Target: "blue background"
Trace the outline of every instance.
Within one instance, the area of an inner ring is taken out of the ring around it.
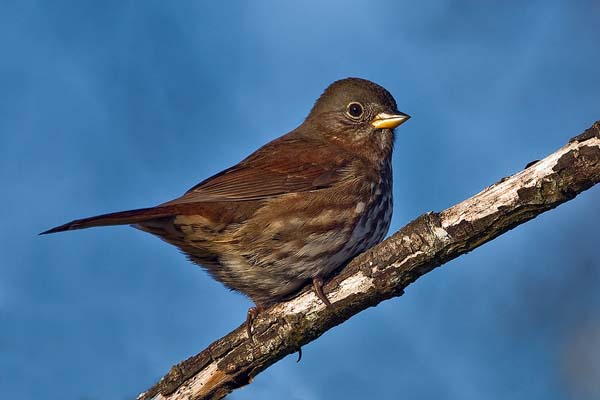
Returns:
[[[38,237],[36,233],[78,217],[154,205],[175,197],[202,179],[233,164],[263,144],[299,125],[320,93],[332,81],[351,75],[370,79],[386,87],[412,120],[398,129],[394,158],[395,208],[391,233],[423,212],[445,209],[557,149],[600,118],[600,3],[550,0],[522,2],[437,1],[416,3],[396,1],[227,2],[166,1],[2,1],[0,5],[0,178],[2,182],[0,242],[0,387],[2,398],[127,399],[152,385],[170,366],[202,349],[243,322],[249,301],[224,289],[166,243],[125,226]],[[598,187],[431,273],[410,286],[404,296],[363,312],[306,347],[301,364],[291,355],[263,373],[248,387],[233,394],[231,399],[600,399],[600,191]]]

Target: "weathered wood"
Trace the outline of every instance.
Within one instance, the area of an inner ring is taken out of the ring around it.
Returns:
[[[155,386],[138,396],[138,400],[219,399],[235,389],[247,384],[261,371],[354,315],[389,298],[402,295],[404,288],[421,276],[444,263],[474,249],[507,231],[573,198],[600,181],[600,120],[582,134],[570,140],[568,144],[542,160],[531,163],[521,172],[503,179],[474,196],[439,213],[427,213],[411,222],[382,243],[354,259],[324,287],[333,305],[332,309],[327,309],[311,290],[306,289],[292,300],[274,306],[260,314],[253,324],[254,342],[248,341],[243,325],[212,344],[205,350],[173,367]]]

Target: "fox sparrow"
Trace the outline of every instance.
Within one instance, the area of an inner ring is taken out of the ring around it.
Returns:
[[[257,305],[248,311],[247,328],[250,337],[252,320],[262,308],[290,297],[307,282],[312,281],[315,292],[326,305],[331,306],[322,289],[323,280],[347,261],[382,240],[388,229],[392,213],[392,176],[391,157],[394,139],[393,129],[407,120],[409,116],[398,111],[395,100],[386,89],[368,80],[348,78],[332,83],[319,98],[303,123],[291,132],[265,145],[238,164],[202,181],[180,197],[155,207],[113,213],[76,220],[49,230],[43,234],[100,226],[130,224],[137,228],[155,235],[179,248],[194,262],[202,266],[216,279],[232,289],[246,294]]]

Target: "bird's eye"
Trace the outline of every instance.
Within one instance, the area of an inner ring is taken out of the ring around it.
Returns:
[[[347,114],[351,117],[355,119],[356,119],[362,116],[363,112],[363,107],[360,103],[354,102],[353,102],[348,105],[347,110]]]

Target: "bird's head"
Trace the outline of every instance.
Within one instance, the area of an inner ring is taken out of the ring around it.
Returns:
[[[371,146],[391,151],[393,144],[393,129],[403,123],[410,118],[407,114],[398,111],[395,99],[386,89],[370,81],[358,78],[348,78],[332,83],[317,100],[306,120],[310,131],[314,134],[322,135],[331,140],[344,146],[358,149],[364,146]]]

